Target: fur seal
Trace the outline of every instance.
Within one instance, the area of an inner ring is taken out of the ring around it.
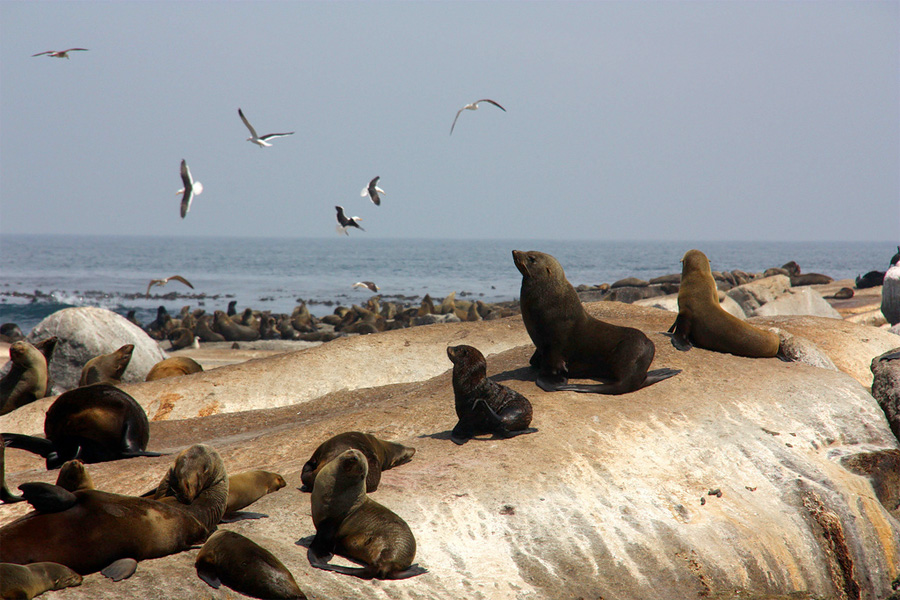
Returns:
[[[95,383],[109,383],[114,384],[119,383],[131,359],[134,348],[134,344],[125,344],[112,353],[103,355],[90,359],[83,368],[79,385],[83,386]]]
[[[673,346],[682,351],[687,351],[694,345],[704,349],[747,357],[775,357],[779,351],[780,341],[778,335],[758,328],[735,317],[720,307],[716,287],[707,257],[700,251],[694,249],[687,252],[682,259],[683,267],[681,284],[678,295],[679,314],[669,330]]]
[[[366,457],[368,469],[366,480],[366,492],[374,492],[380,483],[381,472],[410,461],[416,452],[414,448],[383,440],[366,433],[353,431],[339,434],[322,443],[302,468],[301,479],[303,486],[300,491],[312,491],[317,474],[329,462],[348,449],[356,449]]]
[[[162,454],[145,450],[149,439],[149,422],[143,409],[130,395],[110,384],[101,383],[73,389],[60,395],[47,410],[44,426],[45,439],[19,434],[3,433],[6,446],[23,449],[43,456],[46,460],[48,469],[56,468],[66,461],[77,458],[86,463],[102,462],[140,456],[161,456]]]
[[[48,373],[47,362],[44,355],[33,345],[25,341],[15,341],[9,348],[9,354],[12,364],[10,370],[0,381],[0,415],[6,414],[20,407],[45,397],[48,385]]]
[[[427,572],[413,563],[416,549],[415,539],[409,527],[403,519],[385,507],[367,497],[365,490],[365,483],[368,467],[366,458],[358,449],[348,449],[319,470],[311,498],[311,511],[316,533],[308,551],[308,559],[313,567],[368,579],[375,577],[381,579],[401,579]],[[361,568],[347,567],[327,564],[333,552],[366,565]]]
[[[238,513],[243,509],[268,494],[284,488],[287,484],[280,474],[259,470],[252,470],[229,476],[228,494],[225,513],[222,521],[227,522],[238,520],[244,516],[248,515],[252,518],[262,516],[258,513]]]
[[[242,594],[257,598],[306,600],[306,596],[300,589],[289,570],[270,552],[249,539],[235,532],[219,530],[210,537],[198,553],[195,563],[197,575],[210,586],[217,589],[223,584]]]
[[[223,460],[216,450],[206,444],[196,444],[178,453],[175,461],[161,481],[152,497],[155,500],[176,505],[188,510],[211,532],[221,520],[226,510],[229,488],[229,483]]]
[[[11,344],[17,341],[24,340],[26,336],[24,334],[16,323],[9,322],[0,324],[0,342],[9,343]]]
[[[0,500],[4,503],[13,503],[23,501],[23,497],[13,494],[8,487],[5,478],[5,444],[2,435],[0,435]]]
[[[482,353],[474,347],[465,345],[447,347],[447,354],[454,366],[452,379],[456,413],[459,419],[451,434],[451,440],[460,446],[477,434],[486,433],[495,433],[504,437],[511,437],[524,433],[532,433],[535,429],[528,429],[533,415],[532,405],[529,400],[519,393],[488,378],[486,374],[486,361]]]
[[[48,370],[46,391],[44,397],[54,395],[52,391],[53,384],[52,377],[50,372],[52,356],[58,344],[59,339],[55,336],[50,337],[39,341],[37,341],[33,344],[44,356],[46,360]]]
[[[47,591],[58,590],[68,587],[79,586],[82,582],[82,576],[65,566],[57,563],[47,562],[39,562],[26,565],[22,565],[7,563],[0,564],[0,597],[4,600],[29,600]]]
[[[157,363],[151,368],[144,381],[152,381],[165,378],[191,374],[204,371],[202,366],[194,360],[188,357],[179,356],[165,359]]]
[[[82,490],[95,489],[93,482],[82,461],[76,459],[65,462],[61,467],[55,485],[71,492]]]
[[[634,391],[678,374],[681,370],[663,369],[647,372],[655,354],[655,347],[652,341],[638,329],[613,325],[594,318],[585,311],[576,291],[566,278],[562,267],[552,255],[534,251],[527,252],[512,250],[513,260],[523,277],[520,298],[523,321],[536,349],[530,361],[531,365],[539,369],[536,384],[545,391],[570,391],[609,394],[622,394]],[[593,385],[575,385],[567,383],[567,376],[599,378],[611,378],[612,382]]]
[[[224,312],[216,310],[214,314],[214,325],[217,331],[225,337],[226,341],[254,341],[259,339],[260,335],[258,331],[246,326],[239,324],[226,315]]]

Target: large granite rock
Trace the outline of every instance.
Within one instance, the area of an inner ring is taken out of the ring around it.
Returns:
[[[678,304],[678,293],[664,296],[639,300],[633,303],[638,306],[653,307],[672,312],[678,313],[679,309]],[[727,312],[741,319],[745,319],[746,315],[740,305],[732,298],[723,292],[719,292],[719,296],[720,306]]]
[[[818,292],[808,287],[788,289],[785,293],[771,301],[764,304],[755,310],[754,316],[808,315],[838,319],[842,318],[839,312],[832,307]]]
[[[156,342],[141,329],[113,311],[92,307],[65,308],[50,315],[33,328],[27,339],[33,343],[54,336],[58,337],[59,341],[51,361],[50,374],[54,384],[54,393],[58,393],[78,386],[82,368],[89,359],[113,352],[123,345],[131,343],[135,346],[130,363],[123,376],[122,382],[142,382],[152,366],[167,357]]]
[[[882,296],[881,311],[888,323],[893,326],[900,323],[900,265],[894,265],[889,268],[885,275],[882,290]]]
[[[754,316],[757,310],[763,305],[774,300],[785,293],[790,289],[790,278],[779,274],[753,281],[730,289],[726,293],[739,304],[747,316]]]

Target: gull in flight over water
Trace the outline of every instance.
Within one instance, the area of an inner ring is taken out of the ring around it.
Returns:
[[[47,51],[38,53],[31,56],[34,57],[44,55],[48,55],[49,57],[64,58],[69,59],[68,53],[72,51],[88,51],[88,49],[82,48],[70,48],[70,49],[58,51]]]
[[[203,189],[203,185],[199,181],[195,182],[192,177],[190,170],[185,160],[181,160],[181,176],[184,187],[176,192],[176,194],[183,194],[181,205],[181,218],[184,219],[190,208],[194,195],[198,195],[202,193]]]
[[[352,288],[367,288],[373,292],[373,293],[377,293],[379,290],[378,286],[374,282],[368,281],[360,281],[353,284]]]
[[[294,132],[278,133],[272,133],[261,136],[258,136],[255,130],[244,115],[240,107],[238,110],[240,118],[251,133],[251,137],[246,140],[256,144],[260,147],[270,147],[271,145],[267,140],[278,137],[282,137],[295,134]]]
[[[498,103],[490,99],[482,99],[466,105],[458,111],[451,127],[450,134],[452,135],[453,130],[455,126],[457,120],[463,110],[477,110],[479,103],[486,102],[491,104],[497,107],[506,112],[506,109],[504,108]]]
[[[381,201],[379,194],[386,194],[381,188],[377,187],[377,183],[381,176],[377,176],[369,182],[368,186],[362,189],[361,196],[364,197],[368,195],[371,200],[376,206],[380,205]]]
[[[362,219],[356,216],[348,218],[346,217],[342,206],[335,206],[337,219],[339,225],[337,228],[338,233],[343,233],[349,236],[348,227],[356,227],[363,231],[365,231],[358,223]]]
[[[180,282],[184,284],[193,289],[194,287],[190,282],[183,277],[179,275],[175,275],[162,279],[155,279],[151,280],[149,284],[147,289],[146,296],[149,297],[150,289],[154,286],[164,286],[171,280],[175,280]]]

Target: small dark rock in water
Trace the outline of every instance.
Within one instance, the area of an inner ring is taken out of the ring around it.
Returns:
[[[854,296],[854,292],[851,288],[843,287],[834,294],[833,297],[835,299],[849,299]]]

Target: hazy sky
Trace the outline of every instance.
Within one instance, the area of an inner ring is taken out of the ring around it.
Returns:
[[[147,234],[306,237],[335,236],[334,204],[361,218],[368,237],[690,240],[896,240],[900,235],[900,2],[373,2],[16,2],[0,1],[0,233]],[[183,221],[179,215],[179,163],[184,157],[205,188]],[[297,131],[263,149],[245,141],[249,134],[237,116],[240,106],[259,133]],[[376,174],[386,193],[379,208],[360,196],[361,189]],[[448,133],[457,109],[479,98],[493,98],[508,111],[487,105],[461,114],[452,137]],[[31,54],[73,47],[90,48],[65,60]]]

